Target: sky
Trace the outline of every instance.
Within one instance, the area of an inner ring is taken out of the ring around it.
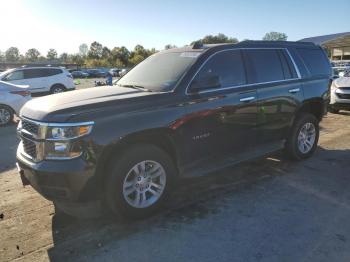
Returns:
[[[163,49],[166,44],[183,46],[201,38],[205,35],[223,33],[231,37],[235,37],[239,40],[247,39],[258,40],[262,38],[266,32],[275,31],[286,33],[291,41],[298,40],[306,37],[350,31],[350,24],[345,21],[349,16],[350,0],[339,0],[335,1],[323,0],[220,0],[213,1],[200,0],[149,0],[145,1],[127,0],[101,0],[97,1],[83,0],[0,0],[0,51],[4,52],[8,48],[12,46],[18,47],[21,53],[25,53],[28,48],[37,48],[44,56],[50,48],[56,49],[59,54],[64,52],[77,53],[80,44],[85,43],[89,45],[92,41],[97,41],[110,48],[117,46],[125,46],[129,49],[133,49],[135,45],[140,44],[147,48]]]

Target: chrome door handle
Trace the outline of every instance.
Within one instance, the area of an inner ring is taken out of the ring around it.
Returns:
[[[300,91],[300,88],[296,88],[295,89],[291,89],[290,88],[289,93],[296,93]]]
[[[250,96],[250,97],[241,98],[240,101],[241,102],[248,102],[253,100],[256,98],[254,96]]]

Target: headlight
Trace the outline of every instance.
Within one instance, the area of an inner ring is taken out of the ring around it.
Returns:
[[[87,123],[82,123],[78,125],[73,125],[65,124],[61,126],[57,125],[51,125],[47,126],[45,143],[44,156],[47,159],[70,159],[78,157],[82,155],[83,151],[82,141],[77,138],[90,134],[93,126],[93,122],[89,122]]]
[[[72,139],[87,135],[91,132],[92,128],[92,125],[83,125],[81,126],[63,126],[61,127],[49,126],[47,132],[47,139],[50,140],[61,140]]]

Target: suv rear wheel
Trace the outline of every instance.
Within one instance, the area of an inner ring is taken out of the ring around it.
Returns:
[[[111,168],[109,176],[106,181],[106,201],[108,206],[114,214],[135,218],[139,218],[150,215],[155,211],[160,208],[167,196],[174,180],[176,170],[172,161],[168,154],[156,146],[150,145],[136,145],[124,152]]]
[[[57,84],[51,87],[51,94],[53,94],[60,93],[65,91],[65,87],[63,85]]]
[[[294,159],[298,160],[305,159],[309,157],[313,154],[316,149],[319,137],[319,121],[314,115],[307,113],[302,114],[296,119],[289,137],[286,144],[286,150],[289,155]]]
[[[4,126],[12,122],[14,117],[14,113],[12,109],[9,107],[5,105],[0,105],[0,126]]]

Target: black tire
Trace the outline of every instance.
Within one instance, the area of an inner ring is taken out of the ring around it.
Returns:
[[[0,105],[0,114],[5,114],[7,119],[0,119],[0,126],[5,126],[13,122],[14,116],[14,111],[9,107],[5,105]],[[0,116],[1,118],[1,115]]]
[[[135,219],[149,216],[155,213],[164,203],[173,185],[176,174],[176,169],[172,160],[168,154],[161,149],[153,145],[144,144],[136,145],[131,147],[118,156],[115,162],[111,165],[109,175],[105,181],[106,199],[106,203],[113,214],[119,217],[126,217]],[[149,206],[144,208],[138,208],[134,207],[128,203],[123,194],[123,186],[124,180],[129,172],[134,166],[143,161],[155,161],[160,164],[165,172],[166,182],[165,187],[158,200]]]
[[[294,124],[289,135],[288,140],[287,138],[286,148],[285,148],[287,153],[292,159],[296,160],[300,160],[308,158],[313,154],[317,147],[317,145],[319,137],[319,121],[314,115],[307,113],[303,113],[298,116],[295,120]],[[305,153],[304,153],[299,149],[298,144],[298,137],[300,132],[302,128],[306,123],[310,123],[314,126],[315,130],[315,139],[313,144],[310,150]]]
[[[334,107],[329,107],[328,110],[329,112],[334,114],[338,114],[340,110],[338,109],[332,108]]]
[[[65,86],[64,86],[60,84],[56,84],[52,86],[50,90],[51,95],[52,94],[61,93],[65,91],[66,90]]]

